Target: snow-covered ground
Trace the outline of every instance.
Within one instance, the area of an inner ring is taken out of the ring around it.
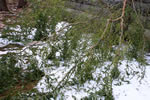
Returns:
[[[131,82],[129,84],[125,83],[119,86],[115,86],[114,84],[113,89],[113,94],[115,98],[115,100],[150,100],[150,66],[146,66],[145,74],[144,78],[140,81],[138,78],[138,77],[135,76],[134,78],[128,80]],[[150,57],[147,57],[147,60],[150,60]],[[124,64],[120,67],[124,67],[125,63],[124,61]],[[135,67],[138,64],[134,64]],[[133,63],[135,63],[134,61]]]
[[[141,81],[138,77],[134,76],[131,80],[129,77],[128,81],[131,81],[128,83],[124,82],[120,85],[114,85],[116,83],[114,80],[113,89],[113,95],[115,99],[116,100],[149,100],[150,98],[150,94],[149,96],[150,90],[150,66],[146,66],[146,70],[144,78]],[[99,84],[97,82],[93,81],[88,81],[83,85],[79,87],[76,85],[67,87],[64,89],[62,89],[63,94],[64,92],[65,100],[74,100],[74,97],[76,97],[76,100],[81,100],[81,98],[91,95],[89,93],[89,91],[92,92],[99,90],[101,88]],[[56,78],[57,78],[59,82],[64,76],[64,70],[65,72],[70,69],[65,70],[67,69],[63,66],[58,68],[57,69],[50,72],[50,73],[54,73]],[[46,88],[47,84],[45,81],[46,79],[44,76],[43,78],[38,84],[36,88],[39,88],[37,89],[42,92],[46,92],[49,90]],[[124,60],[122,64],[120,67],[123,69],[125,67],[126,63]],[[132,66],[137,66],[137,63],[135,62],[134,61]],[[146,58],[150,60],[150,57]],[[58,97],[57,100],[59,100],[60,97]],[[97,71],[96,73],[98,73]],[[57,84],[56,82],[55,84]],[[100,100],[99,98],[98,100]]]

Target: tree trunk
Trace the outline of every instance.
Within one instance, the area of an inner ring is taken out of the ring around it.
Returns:
[[[27,2],[26,0],[19,0],[17,8],[21,8],[26,7],[24,6],[28,3]]]
[[[6,0],[0,0],[0,11],[9,11],[7,5]]]

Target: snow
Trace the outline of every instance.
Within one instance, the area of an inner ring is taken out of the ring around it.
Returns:
[[[131,79],[129,84],[124,82],[123,84],[119,86],[113,85],[113,93],[115,100],[149,100],[150,96],[149,94],[150,90],[150,66],[146,66],[146,68],[145,77],[140,81],[136,76]],[[74,100],[74,97],[76,97],[76,100],[82,100],[80,99],[89,95],[87,91],[93,92],[99,90],[101,88],[99,83],[95,83],[97,82],[90,80],[92,81],[87,81],[84,85],[80,86],[74,85],[75,86],[70,86],[62,90],[63,94],[64,92],[65,100]],[[49,71],[46,69],[47,73],[46,71],[47,75],[48,75],[53,73],[58,80],[57,79],[58,83],[64,76],[66,71],[67,73],[68,71],[66,70],[70,70],[62,66],[55,69],[55,70],[47,72]],[[44,76],[43,78],[38,84],[36,88],[40,91],[43,92],[47,92],[50,90],[46,89],[47,83],[43,80],[47,80],[46,79]],[[121,66],[120,66],[122,70],[126,67],[126,61],[123,61]],[[131,66],[137,66],[137,62],[130,62]],[[100,70],[97,70],[96,72],[97,74],[100,73]],[[61,100],[58,98],[61,97],[59,96],[58,95],[57,100]],[[56,83],[54,83],[56,87],[57,83]],[[103,97],[100,99],[102,99]],[[68,90],[65,90],[66,89]]]
[[[116,100],[149,100],[150,98],[150,94],[149,96],[150,90],[150,66],[146,66],[146,71],[144,79],[141,80],[141,82],[136,78],[138,77],[133,77],[135,78],[131,79],[129,84],[125,83],[120,86],[115,86],[114,84],[113,88],[113,92],[115,99]]]
[[[8,51],[0,51],[0,55],[3,55],[8,53]]]
[[[150,98],[150,66],[148,65],[147,64],[144,78],[141,80],[136,76],[132,78],[132,76],[127,77],[126,75],[125,78],[126,79],[127,79],[131,82],[129,83],[123,82],[120,86],[114,84],[118,83],[116,79],[113,83],[113,95],[115,99],[116,100],[149,100]],[[63,92],[65,97],[65,100],[74,100],[74,97],[76,97],[76,100],[81,100],[81,98],[88,96],[89,96],[89,93],[93,93],[96,91],[97,91],[102,88],[101,85],[102,84],[95,81],[91,80],[84,83],[84,84],[80,86],[76,85],[66,87],[61,90],[62,94]],[[57,79],[57,83],[52,82],[53,85],[56,86],[58,85],[58,82],[60,82],[68,71],[75,65],[71,63],[69,67],[63,66],[64,62],[62,61],[59,66],[60,67],[53,66],[49,69],[50,68],[44,68],[44,71],[46,75],[41,79],[35,88],[37,88],[39,92],[46,92],[53,91],[48,88],[47,80],[47,76],[52,75],[52,74],[56,76],[51,77],[54,79]],[[138,71],[140,75],[141,73],[141,71],[135,66],[138,66],[138,63],[135,61],[133,61],[129,63],[130,67],[135,71]],[[126,67],[127,61],[123,61],[120,63],[123,63],[119,66],[119,70],[120,70],[122,75],[123,75],[125,74],[124,70]],[[63,23],[59,23],[56,28],[57,32],[57,34],[61,34],[58,31],[62,29],[60,26],[62,26],[66,27],[68,24],[69,23],[61,22]],[[36,55],[35,57],[38,61],[38,65],[41,65],[42,61],[42,58],[41,53],[40,50],[36,52],[41,55]],[[6,39],[1,39],[0,37],[0,46],[11,43],[13,42]],[[31,50],[25,47],[22,51],[25,51],[21,53],[24,54],[32,55],[33,53]],[[94,72],[93,73],[93,77],[95,77],[95,78],[101,74],[101,70],[99,69],[98,69]],[[32,36],[28,36],[28,38],[33,39],[34,34],[35,33],[36,29],[32,29],[34,30],[31,32],[33,35]],[[3,54],[7,54],[8,51],[0,51],[0,55]],[[39,46],[40,49],[42,49],[43,47],[47,47],[47,44],[43,43],[43,46]],[[60,57],[60,52],[56,52],[56,57]],[[147,56],[146,58],[149,63],[150,63],[150,57]],[[20,26],[18,26],[16,30],[16,31],[20,31]],[[61,96],[60,94],[57,98],[57,100],[60,100]],[[50,64],[53,62],[49,61],[48,60],[48,64]],[[48,51],[52,50],[49,47]],[[130,68],[130,72],[132,73],[132,71]],[[108,62],[107,62],[106,65],[110,63]],[[105,98],[101,97],[102,100]],[[86,56],[85,59],[83,60],[86,60]],[[63,33],[62,36],[64,35]],[[64,31],[66,31],[65,29]]]
[[[12,41],[10,41],[7,39],[0,38],[0,47],[7,45],[10,43],[12,43]]]
[[[59,57],[60,56],[60,52],[56,52],[56,57]]]

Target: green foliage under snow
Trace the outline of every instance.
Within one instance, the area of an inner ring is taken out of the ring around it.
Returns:
[[[121,14],[121,10],[113,11],[107,16],[103,15],[93,15],[93,18],[88,18],[85,16],[80,15],[76,16],[72,16],[70,13],[65,10],[66,9],[63,5],[64,2],[61,2],[61,0],[47,0],[43,1],[39,0],[40,1],[33,1],[33,5],[31,5],[32,10],[26,11],[20,15],[22,17],[16,21],[16,25],[20,25],[21,29],[20,32],[16,32],[19,36],[24,35],[25,42],[27,35],[31,34],[32,29],[36,29],[35,36],[33,40],[40,40],[46,42],[49,46],[40,50],[45,53],[47,57],[42,57],[43,61],[41,65],[51,69],[52,70],[56,68],[61,66],[61,62],[64,62],[63,66],[69,69],[69,65],[73,64],[73,66],[66,74],[63,80],[59,82],[51,75],[47,76],[49,87],[51,91],[48,93],[37,93],[37,95],[31,97],[35,98],[38,97],[47,99],[52,98],[56,99],[58,95],[61,95],[63,99],[63,93],[61,90],[68,86],[75,86],[73,85],[81,86],[88,81],[93,80],[101,84],[102,88],[98,91],[89,93],[89,97],[82,98],[85,100],[91,100],[92,98],[105,97],[105,100],[113,100],[112,89],[112,84],[114,79],[123,80],[120,76],[120,72],[118,67],[121,65],[121,61],[124,60],[132,61],[135,60],[139,62],[139,65],[143,67],[146,63],[144,56],[147,50],[147,45],[144,36],[144,28],[142,27],[137,15],[130,7],[126,8],[124,19],[124,31],[122,36],[120,25],[120,21],[110,22],[105,33],[104,30],[106,29],[107,21],[110,17],[109,16],[113,19],[117,18]],[[3,76],[7,76],[0,79],[0,82],[8,88],[1,89],[0,92],[2,92],[6,89],[12,87],[18,81],[15,76],[21,73],[21,69],[15,66],[16,60],[11,58],[7,58],[9,63],[6,64],[6,57],[3,57],[0,63],[1,69],[0,77]],[[25,78],[29,80],[34,78],[34,74],[37,75],[38,69],[37,68],[37,63],[31,60],[31,64],[28,70],[35,70],[27,74]],[[67,30],[65,33],[62,29],[57,35],[56,28],[57,24],[62,21],[68,23]],[[97,69],[100,69],[101,71],[100,75],[95,78],[93,75]],[[3,35],[7,35],[14,32],[13,30],[9,30],[9,28],[4,31],[7,32]],[[3,81],[9,78],[11,82],[7,81],[7,86]],[[53,82],[60,83],[56,86],[53,86]],[[56,56],[56,52],[60,52],[60,56]],[[51,60],[51,64],[46,63]],[[139,69],[143,70],[142,67],[139,67]],[[33,66],[36,69],[32,69]],[[7,73],[13,73],[11,75]],[[22,78],[20,75],[18,78]],[[109,63],[105,65],[108,61]],[[50,51],[47,49],[50,48]],[[14,35],[10,36],[13,37]]]

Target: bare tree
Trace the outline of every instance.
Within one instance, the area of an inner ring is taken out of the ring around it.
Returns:
[[[9,11],[7,5],[6,0],[0,0],[0,11]]]
[[[26,6],[25,5],[27,4],[27,1],[25,0],[19,0],[17,8],[21,8]]]

